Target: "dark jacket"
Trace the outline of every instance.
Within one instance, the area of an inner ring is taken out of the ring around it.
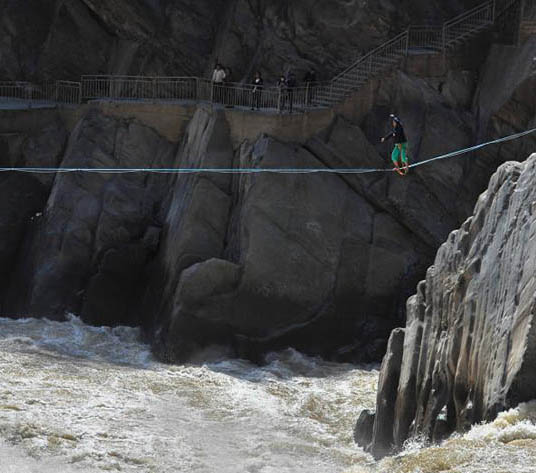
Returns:
[[[290,73],[286,78],[286,84],[289,89],[297,86],[297,83],[295,75],[292,73]]]
[[[306,84],[315,83],[316,81],[316,74],[314,71],[310,71],[306,73],[304,77],[304,81]]]
[[[254,93],[262,91],[264,83],[263,79],[261,78],[255,78],[254,82],[254,86],[253,91]]]
[[[394,138],[394,143],[397,144],[406,143],[407,141],[403,126],[400,122],[396,122],[396,126],[383,138],[386,140],[392,138]]]

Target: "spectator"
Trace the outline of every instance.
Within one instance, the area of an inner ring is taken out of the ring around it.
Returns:
[[[252,105],[251,109],[253,110],[255,107],[258,111],[260,109],[262,93],[264,82],[261,73],[257,72],[255,75],[254,84],[252,92]]]
[[[224,71],[225,73],[225,80],[224,78],[225,86],[225,100],[226,108],[233,108],[236,100],[236,90],[234,87],[232,73],[232,68],[226,67]]]
[[[288,99],[289,107],[289,114],[293,114],[293,107],[294,95],[295,89],[297,85],[296,77],[292,71],[289,71],[286,78],[286,94]]]
[[[316,83],[317,81],[316,75],[316,71],[311,67],[304,77],[304,81],[306,86],[306,106],[310,106],[314,99]]]
[[[217,63],[215,67],[212,78],[213,86],[213,101],[218,102],[222,101],[222,92],[223,86],[226,76],[225,72],[221,65],[222,64]]]
[[[281,113],[284,108],[286,100],[287,88],[287,84],[286,79],[284,75],[281,75],[276,85],[279,91],[278,108],[279,113]]]

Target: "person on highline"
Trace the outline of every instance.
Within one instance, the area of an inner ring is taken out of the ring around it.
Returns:
[[[390,117],[392,124],[392,130],[385,136],[380,139],[382,143],[391,138],[394,138],[394,148],[391,155],[391,158],[397,172],[403,176],[407,174],[409,170],[409,161],[407,149],[408,149],[408,143],[401,120],[395,115],[391,113]]]

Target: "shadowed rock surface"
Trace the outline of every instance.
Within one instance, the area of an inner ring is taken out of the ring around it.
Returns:
[[[258,360],[268,350],[291,346],[308,353],[355,361],[379,360],[384,353],[390,331],[405,321],[406,301],[429,266],[440,244],[467,218],[496,167],[522,149],[534,148],[534,137],[413,170],[404,180],[393,173],[361,175],[222,175],[206,173],[170,176],[154,175],[75,174],[3,176],[0,223],[1,307],[4,314],[14,316],[43,316],[61,319],[70,311],[95,324],[142,324],[162,359],[183,360],[206,345],[221,344],[234,348],[236,354]],[[386,131],[388,113],[396,111],[406,125],[412,162],[459,149],[480,140],[527,129],[534,121],[534,73],[530,52],[535,43],[531,39],[521,48],[494,46],[480,71],[452,70],[439,88],[437,78],[421,78],[400,72],[375,79],[335,112],[332,121],[315,135],[302,144],[263,134],[265,119],[278,122],[279,130],[287,123],[314,121],[314,114],[278,116],[231,111],[205,105],[189,108],[194,113],[186,130],[178,121],[180,142],[170,142],[140,120],[118,118],[120,113],[128,114],[128,104],[87,104],[73,116],[63,109],[46,111],[47,117],[70,116],[77,127],[53,120],[40,130],[29,124],[24,131],[7,123],[16,115],[6,112],[0,136],[1,159],[7,164],[85,167],[281,167],[285,168],[388,167],[389,146],[378,143]],[[135,2],[123,11],[116,10],[122,2],[109,2],[104,8],[109,26],[138,10]],[[509,55],[503,74],[496,76],[506,92],[496,93],[493,71],[494,60]],[[248,140],[236,141],[236,129],[248,120]],[[152,17],[148,15],[127,25],[130,29],[146,28]],[[17,123],[35,120],[37,111],[20,112]],[[78,8],[81,2],[71,1],[64,8]]]
[[[87,321],[97,324],[135,323],[130,312],[135,283],[146,260],[158,241],[158,236],[153,235],[167,181],[165,176],[94,174],[58,174],[41,214],[26,234],[2,304],[3,313],[21,316],[30,314],[62,319],[67,311],[82,314]],[[112,119],[92,111],[77,126],[70,138],[61,163],[63,167],[137,167],[145,165],[166,166],[171,162],[172,146],[151,130],[131,122]]]
[[[327,79],[348,66],[359,55],[396,34],[409,25],[421,22],[437,23],[477,4],[479,0],[418,0],[367,2],[359,0],[332,0],[328,2],[315,0],[274,1],[258,0],[55,0],[44,2],[40,0],[1,0],[0,40],[0,78],[16,80],[49,78],[58,79],[78,79],[81,74],[100,74],[104,73],[184,76],[208,74],[217,59],[232,69],[233,80],[251,79],[256,69],[275,80],[282,70],[291,66],[301,73],[313,65],[323,79]]]
[[[503,165],[492,178],[488,190],[480,196],[473,215],[440,248],[433,266],[428,269],[426,280],[419,285],[417,294],[408,299],[406,329],[392,332],[387,354],[382,365],[372,438],[360,438],[361,445],[367,445],[375,456],[380,457],[400,448],[408,437],[419,434],[431,439],[444,435],[445,431],[462,430],[475,423],[492,420],[499,411],[536,398],[536,326],[533,321],[536,311],[536,155],[523,163],[510,162]],[[358,426],[366,433],[369,420],[361,419]]]

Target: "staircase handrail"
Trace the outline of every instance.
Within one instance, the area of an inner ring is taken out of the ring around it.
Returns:
[[[493,0],[494,8],[494,19],[498,18],[501,15],[506,11],[510,9],[513,5],[519,1],[520,0]]]
[[[470,10],[459,15],[443,23],[443,27],[446,28],[456,25],[466,20],[471,17],[475,16],[478,13],[487,9],[493,9],[494,0],[490,0],[492,1],[487,1],[475,7]],[[493,21],[493,18],[490,19]]]
[[[363,56],[362,56],[357,60],[350,66],[345,70],[337,75],[331,80],[334,82],[341,77],[345,75],[357,66],[362,63],[363,63],[367,60],[372,56],[376,55],[376,53],[405,37],[409,32],[406,30],[393,38],[383,43],[374,49],[370,51]]]

